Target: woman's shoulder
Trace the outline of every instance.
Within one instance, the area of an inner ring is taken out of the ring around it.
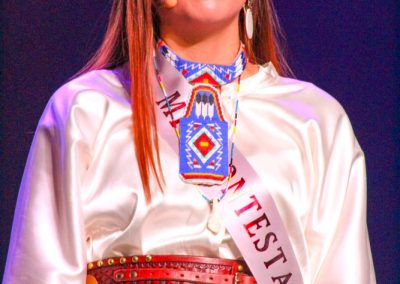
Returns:
[[[317,120],[332,118],[338,118],[342,116],[346,116],[345,110],[335,97],[313,83],[301,80],[295,78],[291,78],[279,75],[274,67],[271,63],[260,67],[259,73],[254,76],[254,82],[249,82],[252,86],[249,95],[257,99],[280,106],[290,112],[306,119],[310,119],[314,118]]]
[[[58,126],[67,124],[71,117],[71,111],[76,110],[81,116],[104,116],[114,106],[122,107],[129,110],[130,108],[130,101],[123,82],[122,68],[119,68],[111,70],[103,69],[89,71],[78,76],[72,79],[57,89],[50,99],[42,116],[40,124],[46,124],[51,122],[56,123]]]
[[[283,122],[289,123],[298,129],[312,129],[317,131],[324,137],[325,141],[335,141],[335,137],[340,133],[346,133],[346,139],[354,140],[354,132],[348,116],[341,104],[331,95],[319,87],[312,83],[292,78],[285,77],[278,74],[272,64],[269,64],[260,68],[260,72],[246,82],[247,87],[244,95],[243,102],[246,99],[251,107],[261,111],[265,117],[273,116]]]
[[[103,69],[93,70],[82,74],[72,79],[56,90],[51,99],[55,103],[61,103],[65,105],[69,105],[74,104],[77,100],[90,101],[93,99],[104,99],[108,98],[122,101],[126,101],[126,91],[120,76],[121,68],[111,70]]]

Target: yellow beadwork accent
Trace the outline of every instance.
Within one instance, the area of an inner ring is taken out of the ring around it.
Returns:
[[[132,258],[132,262],[135,263],[137,263],[139,259],[137,256],[133,256]]]
[[[208,147],[209,146],[209,142],[205,141],[201,141],[200,143],[200,147]]]
[[[114,259],[108,259],[108,265],[110,266],[114,265]]]
[[[126,258],[125,257],[121,257],[119,261],[121,265],[122,264],[125,264],[126,262]]]
[[[103,262],[104,261],[101,260],[97,261],[97,265],[98,267],[102,267],[103,266]]]
[[[237,267],[238,271],[239,272],[243,272],[244,270],[244,269],[243,265],[238,265],[238,269]]]
[[[91,269],[93,269],[94,265],[93,263],[88,263],[88,267],[89,271]]]
[[[132,271],[131,273],[131,277],[134,278],[138,277],[137,276],[137,272],[136,271]]]
[[[150,262],[152,260],[152,256],[151,255],[147,255],[145,258],[146,263],[147,262]]]

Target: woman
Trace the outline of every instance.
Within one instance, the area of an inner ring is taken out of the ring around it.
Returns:
[[[106,37],[97,54],[80,75],[59,89],[51,99],[39,123],[22,182],[4,279],[6,283],[105,283],[153,280],[214,283],[375,283],[366,224],[364,158],[347,117],[340,105],[330,96],[311,84],[283,77],[287,68],[278,46],[276,21],[270,1],[218,0],[143,0],[121,1],[115,0]]]

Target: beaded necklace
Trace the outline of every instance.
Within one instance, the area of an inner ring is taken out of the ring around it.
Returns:
[[[216,109],[218,112],[219,92],[222,84],[229,83],[237,78],[237,85],[235,89],[234,118],[232,125],[230,156],[228,161],[228,154],[226,151],[227,174],[222,183],[226,183],[226,188],[221,196],[217,200],[221,200],[225,195],[232,177],[234,153],[237,129],[239,97],[240,90],[241,74],[246,66],[247,60],[246,56],[243,50],[240,51],[234,63],[228,66],[198,63],[187,61],[174,54],[161,40],[157,46],[160,52],[193,86],[193,88],[197,93],[192,92],[192,97],[190,95],[185,116],[180,120],[190,117],[206,117],[209,113],[213,114]],[[198,139],[190,146],[195,150],[199,149],[201,153],[197,153],[201,158],[201,154],[207,158],[206,154],[210,154],[208,147],[203,153],[201,146],[206,147],[211,143],[219,144],[217,140],[210,141],[207,135],[211,133],[205,127],[199,131],[191,141],[187,142],[183,138],[188,136],[191,132],[192,128],[185,127],[179,122],[180,127],[184,129],[185,136],[181,137],[181,129],[174,125],[176,134],[180,142],[180,161],[182,164],[182,156],[187,152],[188,146],[194,139]],[[157,80],[166,102],[167,107],[171,116],[172,120],[175,120],[170,102],[169,103],[167,92],[156,62],[154,59],[154,64]],[[223,184],[217,183],[201,180],[194,184],[205,185]],[[216,90],[215,86],[218,87],[217,96],[212,96],[208,94]],[[197,120],[195,120],[189,127],[196,127]],[[202,194],[205,199],[209,201],[211,200]],[[228,129],[227,122],[223,121]],[[221,127],[217,123],[215,127]],[[210,130],[216,130],[211,126]],[[181,151],[185,147],[186,152]],[[215,85],[210,84],[211,80]],[[229,138],[226,133],[226,140]],[[210,106],[213,107],[210,112]],[[211,120],[207,122],[215,122]]]

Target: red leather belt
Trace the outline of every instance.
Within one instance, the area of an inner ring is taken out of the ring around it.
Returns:
[[[106,284],[119,283],[124,284],[133,283],[137,284],[146,283],[173,284],[177,283],[181,284],[186,283],[199,283],[216,284],[227,283],[256,284],[255,278],[251,276],[249,269],[243,261],[204,257],[168,255],[149,255],[145,256],[117,257],[92,262],[88,264],[88,271],[87,284]]]

